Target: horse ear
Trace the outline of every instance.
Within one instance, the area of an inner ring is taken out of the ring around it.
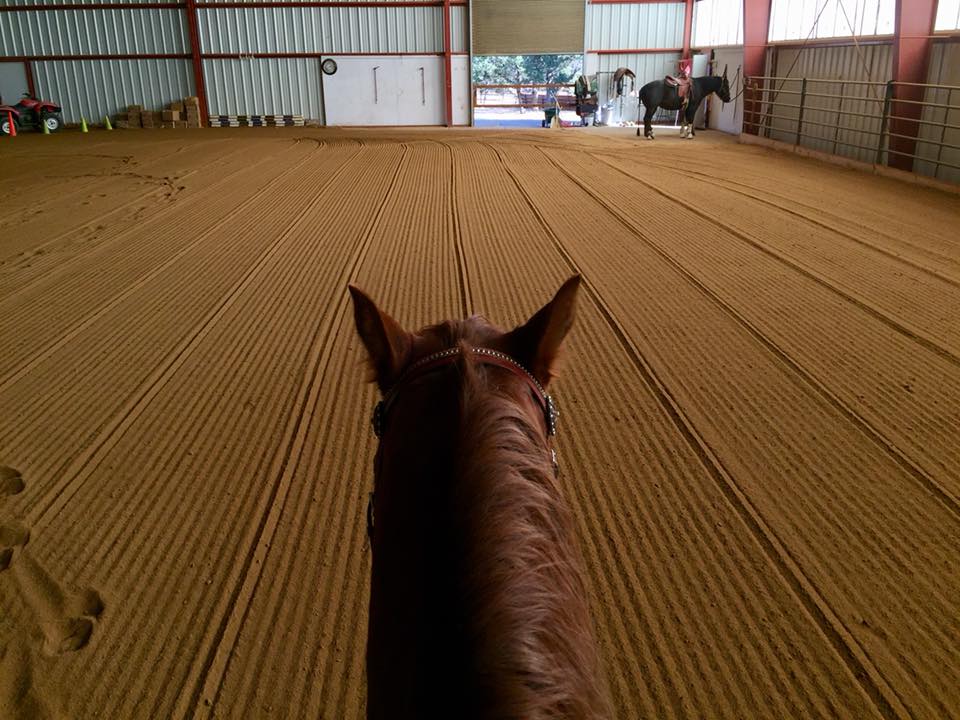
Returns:
[[[391,317],[380,310],[373,301],[362,291],[351,284],[349,288],[354,306],[354,317],[357,331],[368,352],[374,379],[382,391],[388,390],[398,379],[412,344],[412,337]]]
[[[722,76],[725,78],[727,77],[727,65],[725,64]]]
[[[565,282],[550,302],[542,308],[526,323],[510,332],[507,337],[510,350],[514,357],[530,371],[545,388],[553,375],[553,367],[563,341],[574,321],[577,292],[582,278],[576,274]]]

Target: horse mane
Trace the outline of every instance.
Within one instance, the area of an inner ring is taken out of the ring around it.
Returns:
[[[451,513],[459,522],[456,541],[462,562],[456,583],[462,612],[464,639],[472,659],[469,707],[475,708],[476,716],[533,720],[561,718],[599,718],[608,716],[605,699],[572,517],[558,485],[541,424],[508,392],[513,385],[503,382],[502,372],[476,362],[469,351],[461,353],[462,376],[461,423]]]

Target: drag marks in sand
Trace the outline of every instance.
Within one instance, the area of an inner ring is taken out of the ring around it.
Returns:
[[[32,217],[49,232],[0,244],[0,459],[0,715],[14,717],[363,717],[368,556],[364,513],[375,444],[368,422],[375,399],[350,316],[346,283],[355,282],[408,327],[479,311],[505,327],[527,318],[574,271],[584,276],[578,317],[555,388],[562,413],[557,444],[565,492],[573,504],[587,567],[593,612],[618,718],[960,718],[960,572],[955,549],[960,546],[960,334],[960,246],[954,233],[960,202],[951,196],[703,135],[695,142],[638,143],[625,131],[525,132],[322,130],[244,132],[115,133],[81,159],[68,157],[84,139],[66,133],[42,149],[64,159],[63,195],[30,207],[30,192],[4,195],[5,218]],[[24,165],[43,137],[23,137],[9,160]]]

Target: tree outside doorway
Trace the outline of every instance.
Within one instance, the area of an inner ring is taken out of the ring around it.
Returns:
[[[490,56],[476,56],[473,60],[473,83],[480,85],[506,85],[515,87],[495,88],[482,88],[478,90],[478,103],[475,118],[478,125],[514,126],[537,126],[543,110],[536,106],[531,116],[529,105],[555,102],[559,89],[536,87],[554,84],[572,84],[582,70],[582,55],[545,54],[541,55]],[[508,108],[482,108],[484,104],[515,104],[520,107]]]

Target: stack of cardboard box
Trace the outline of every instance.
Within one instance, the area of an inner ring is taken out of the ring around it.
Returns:
[[[197,97],[189,97],[179,101],[170,103],[167,109],[159,112],[146,110],[140,105],[130,105],[125,113],[116,114],[114,122],[115,127],[128,129],[141,127],[146,129],[163,128],[201,128],[199,102]]]
[[[142,106],[138,105],[129,105],[126,113],[121,113],[116,115],[113,123],[114,127],[126,129],[134,128],[138,129],[142,127]]]
[[[193,96],[184,99],[183,103],[185,110],[187,127],[193,128],[197,128],[201,127],[200,120],[200,112],[199,101],[197,97]]]
[[[142,111],[141,116],[142,127],[145,129],[153,129],[159,127],[162,121],[161,113],[154,111]]]

